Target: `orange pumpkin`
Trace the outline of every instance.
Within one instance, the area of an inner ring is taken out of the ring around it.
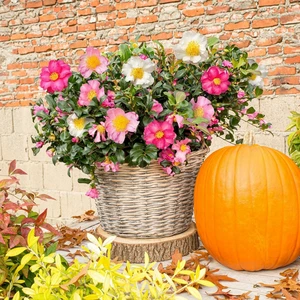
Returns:
[[[196,225],[200,238],[208,252],[218,261],[224,265],[236,270],[256,271],[263,269],[274,269],[291,263],[300,255],[300,170],[288,156],[274,149],[257,145],[237,145],[225,147],[211,154],[203,164],[198,174],[195,186],[194,200]]]

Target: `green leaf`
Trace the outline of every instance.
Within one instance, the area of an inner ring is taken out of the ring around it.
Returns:
[[[85,178],[78,178],[78,183],[90,184],[91,183],[91,179]]]
[[[210,37],[207,39],[207,43],[208,47],[212,47],[213,46],[219,42],[219,39],[216,37]]]
[[[120,56],[122,61],[127,61],[131,56],[131,54],[128,44],[121,44],[119,48]]]
[[[10,249],[6,254],[7,257],[12,257],[17,256],[22,253],[26,250],[28,249],[25,247],[18,247],[16,248]]]
[[[45,252],[45,256],[47,256],[52,253],[55,253],[57,249],[58,242],[54,242],[56,243],[52,243],[49,247],[47,247]]]
[[[263,91],[260,87],[256,87],[255,90],[255,96],[258,97],[261,95],[262,95]]]

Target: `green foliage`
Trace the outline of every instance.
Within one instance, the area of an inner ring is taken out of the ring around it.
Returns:
[[[33,211],[33,207],[36,206],[35,199],[47,200],[52,199],[49,195],[28,192],[18,187],[19,181],[16,175],[25,175],[26,173],[20,169],[16,169],[16,161],[14,160],[9,164],[8,178],[0,180],[0,272],[0,299],[11,296],[13,291],[19,290],[24,286],[30,286],[33,282],[33,275],[29,268],[34,259],[27,249],[27,237],[31,229],[34,228],[36,236],[35,239],[42,243],[47,243],[53,236],[61,234],[53,227],[45,221],[47,210],[40,214]]]
[[[292,116],[290,117],[291,121],[291,122],[286,130],[288,131],[292,130],[294,131],[289,134],[287,141],[288,145],[288,149],[290,156],[295,163],[296,163],[299,168],[300,166],[300,114],[294,111],[291,112]]]
[[[35,274],[34,283],[29,287],[23,287],[14,295],[13,300],[78,300],[82,299],[86,300],[135,299],[156,300],[174,299],[177,294],[185,290],[197,299],[201,299],[201,295],[197,289],[193,287],[194,284],[211,287],[215,285],[211,282],[203,279],[205,275],[205,269],[197,268],[195,272],[184,269],[185,261],[179,261],[173,276],[169,276],[166,274],[161,274],[155,266],[157,263],[150,263],[148,255],[145,252],[145,261],[144,265],[133,265],[127,262],[125,268],[119,263],[112,261],[110,255],[112,244],[114,237],[109,238],[103,242],[100,238],[96,239],[93,235],[88,234],[89,243],[82,247],[88,258],[83,263],[76,259],[71,263],[67,263],[61,255],[54,253],[46,253],[43,245],[39,243],[32,229],[27,238],[27,247],[18,247],[7,252],[6,258],[10,258],[24,253],[23,259],[13,274],[17,278],[28,262],[31,260],[30,271]],[[177,291],[176,284],[184,285],[181,289]],[[177,277],[180,275],[185,275],[188,281]],[[19,282],[20,287],[24,282]],[[8,296],[5,300],[9,300]]]

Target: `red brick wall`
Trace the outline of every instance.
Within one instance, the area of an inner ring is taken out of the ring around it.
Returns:
[[[38,78],[41,67],[46,65],[49,59],[62,58],[75,66],[75,61],[83,52],[87,46],[98,47],[103,50],[115,49],[118,44],[133,38],[140,33],[140,41],[159,40],[165,40],[168,47],[182,36],[182,32],[193,29],[208,36],[213,35],[218,36],[222,41],[234,43],[248,51],[250,56],[267,65],[270,74],[266,80],[266,95],[300,94],[300,78],[299,74],[300,64],[300,5],[299,0],[221,0],[204,1],[156,0],[117,1],[105,0],[2,0],[0,4],[0,106],[28,106],[37,96],[39,82]]]

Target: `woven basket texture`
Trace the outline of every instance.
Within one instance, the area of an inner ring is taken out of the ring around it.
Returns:
[[[145,168],[135,167],[131,167],[126,164],[120,165],[120,169],[117,173],[107,172],[99,169],[95,172],[99,182],[97,186],[99,193],[99,197],[96,201],[96,205],[102,229],[111,234],[127,238],[158,238],[167,237],[182,233],[188,229],[192,221],[193,211],[193,198],[194,186],[197,174],[208,150],[203,149],[189,154],[188,159],[188,164],[181,168],[182,172],[174,176],[170,176],[165,173],[160,165],[155,161]]]

